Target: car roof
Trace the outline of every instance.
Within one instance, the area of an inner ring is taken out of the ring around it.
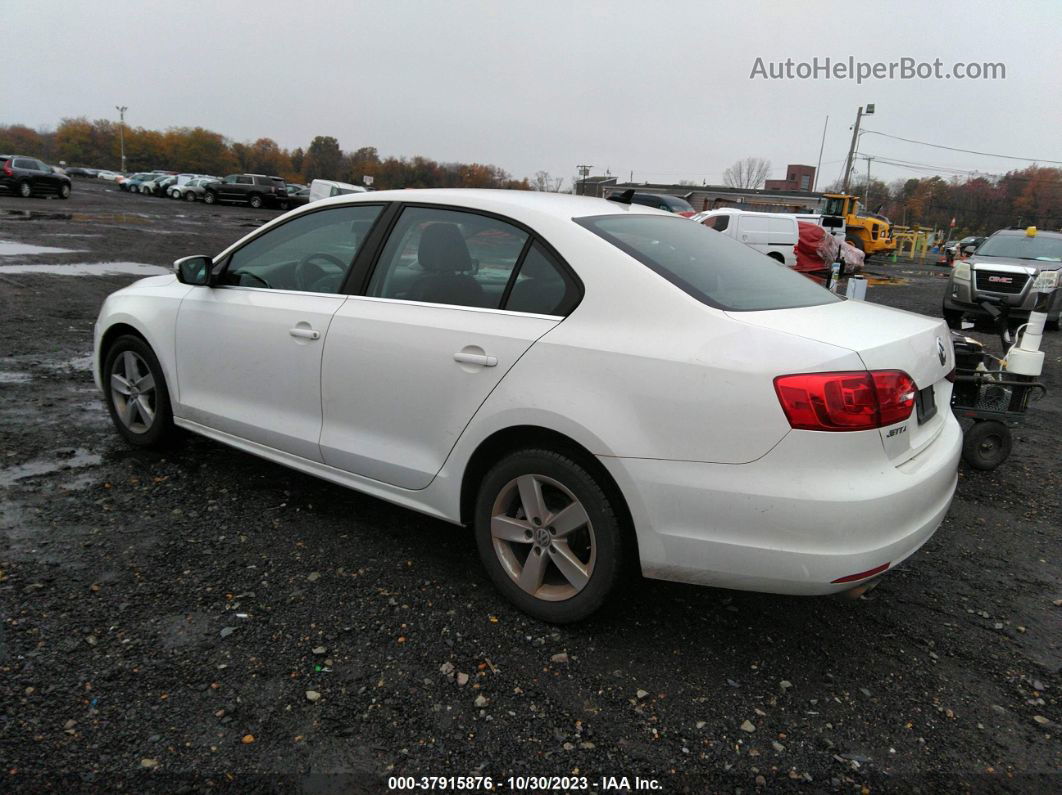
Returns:
[[[642,205],[631,205],[601,198],[535,191],[495,189],[457,189],[448,188],[392,190],[347,194],[323,200],[313,205],[373,202],[381,201],[453,205],[474,209],[504,213],[528,212],[568,219],[575,217],[609,215],[629,213],[675,217],[670,213]]]

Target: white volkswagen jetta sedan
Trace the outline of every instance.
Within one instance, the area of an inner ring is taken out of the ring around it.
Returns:
[[[95,329],[95,374],[119,433],[134,446],[162,444],[177,427],[452,523],[473,525],[483,564],[501,593],[529,614],[555,623],[581,619],[599,607],[638,567],[646,577],[788,594],[828,594],[866,584],[919,549],[942,522],[956,485],[962,434],[949,408],[954,353],[944,321],[840,298],[731,238],[655,209],[597,199],[515,191],[422,190],[368,193],[327,200],[279,217],[213,257],[193,256],[175,262],[175,273],[141,280],[106,299]]]

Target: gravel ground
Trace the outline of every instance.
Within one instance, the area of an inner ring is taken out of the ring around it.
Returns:
[[[181,254],[212,253],[277,213],[237,207],[209,207],[123,194],[110,186],[78,181],[71,201],[0,197],[0,240],[80,250],[68,254],[0,255],[0,713],[0,754],[7,791],[384,791],[390,775],[491,776],[501,792],[516,775],[576,776],[568,789],[608,790],[608,777],[655,780],[663,791],[1057,791],[1062,788],[1060,730],[1062,579],[1059,566],[1062,334],[1046,335],[1048,397],[1030,409],[1007,466],[991,474],[962,469],[958,493],[945,524],[923,549],[860,601],[761,595],[648,581],[632,582],[617,607],[581,625],[556,628],[531,620],[503,604],[481,572],[470,533],[194,437],[166,455],[131,451],[115,435],[88,372],[92,324],[103,297],[133,277],[11,273],[4,265],[130,262],[165,265]],[[941,267],[882,263],[870,267],[906,283],[870,287],[869,300],[937,315],[944,283]]]

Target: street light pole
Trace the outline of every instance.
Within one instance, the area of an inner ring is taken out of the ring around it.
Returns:
[[[121,170],[124,174],[126,171],[126,159],[124,147],[124,114],[127,109],[127,106],[115,106],[120,114],[120,137],[121,159]]]

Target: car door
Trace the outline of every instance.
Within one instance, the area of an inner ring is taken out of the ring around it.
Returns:
[[[321,427],[321,356],[334,312],[345,302],[340,290],[363,238],[359,231],[376,221],[381,205],[363,205],[334,207],[298,216],[249,240],[220,263],[216,286],[193,287],[182,301],[177,318],[176,355],[179,399],[174,407],[177,416],[243,439],[315,461],[322,461],[318,443]]]
[[[227,175],[217,188],[217,192],[220,199],[225,200],[232,200],[235,194],[238,175]]]
[[[556,299],[523,301],[523,311],[504,310],[518,280],[522,264],[545,250],[528,229],[498,217],[441,207],[405,206],[382,249],[364,295],[352,295],[334,315],[324,353],[322,372],[323,425],[320,446],[326,464],[372,479],[408,489],[424,489],[440,469],[455,442],[487,396],[526,350],[560,321]],[[560,280],[560,296],[571,294],[576,282]]]

